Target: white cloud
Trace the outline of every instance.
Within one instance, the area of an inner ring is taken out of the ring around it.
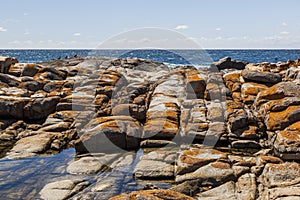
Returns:
[[[175,27],[175,30],[183,30],[188,28],[188,26],[186,25],[179,25]]]
[[[79,32],[75,33],[72,35],[76,37],[81,36],[81,33],[77,33]]]
[[[0,32],[6,32],[8,30],[2,27],[0,27]]]
[[[291,33],[287,31],[283,31],[279,33],[282,35],[287,35]]]
[[[283,26],[287,26],[288,24],[286,22],[282,22],[281,26],[282,25]]]
[[[219,31],[223,30],[219,27],[215,29],[217,30],[215,31]]]

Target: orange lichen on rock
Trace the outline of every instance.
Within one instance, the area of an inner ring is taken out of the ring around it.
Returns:
[[[271,112],[267,117],[265,121],[266,121],[267,129],[273,131],[278,130],[282,130],[295,122],[296,122],[300,120],[300,106],[291,106],[286,109],[282,111],[278,112]]]
[[[177,200],[193,200],[193,198],[177,192],[170,190],[143,190],[141,191],[133,192],[129,194],[122,194],[111,198],[108,200],[137,200],[141,199],[158,200],[164,200],[168,199]]]

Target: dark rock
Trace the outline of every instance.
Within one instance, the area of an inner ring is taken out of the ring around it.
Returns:
[[[11,75],[5,74],[0,73],[0,81],[4,83],[5,83],[11,87],[15,87],[19,86],[20,82],[17,78]]]
[[[245,70],[243,70],[242,75],[244,78],[244,79],[261,83],[270,83],[275,84],[281,82],[282,80],[281,76],[279,74],[267,72],[257,72]]]
[[[10,69],[11,65],[13,65],[19,62],[18,61],[16,58],[2,57],[0,57],[0,73],[8,73],[9,69]]]
[[[245,62],[244,62],[233,60],[232,61],[230,57],[226,57],[221,59],[217,62],[213,63],[213,65],[217,67],[220,70],[233,68],[236,69],[241,70],[245,69],[245,66],[249,63]]]
[[[21,73],[21,76],[28,76],[32,77],[36,75],[36,74],[40,71],[38,70],[42,68],[35,64],[26,64]]]
[[[50,97],[46,98],[37,98],[32,101],[31,101],[25,106],[24,107],[24,118],[29,119],[41,119],[46,118],[49,114],[54,113],[55,109],[56,111],[56,106],[58,103],[60,99],[59,97]]]
[[[42,89],[43,87],[43,83],[42,83],[35,81],[26,81],[28,82],[21,83],[20,87],[22,87],[31,91],[34,91],[35,92]]]

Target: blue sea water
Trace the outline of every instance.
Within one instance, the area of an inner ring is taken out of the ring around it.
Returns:
[[[208,65],[212,62],[227,56],[231,57],[233,59],[253,63],[266,62],[275,63],[279,61],[285,62],[288,60],[294,60],[300,58],[300,49],[268,50],[264,49],[252,50],[157,50],[153,49],[143,50],[90,50],[86,49],[78,50],[29,50],[8,50],[2,49],[0,52],[0,56],[8,56],[17,58],[19,62],[28,63],[44,62],[55,59],[77,56],[95,56],[118,57],[136,57],[146,59],[150,59],[159,62],[163,62],[169,64],[179,64]]]

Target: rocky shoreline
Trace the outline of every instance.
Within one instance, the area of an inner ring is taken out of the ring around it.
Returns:
[[[192,66],[183,66],[171,68],[161,63],[133,58],[108,58],[80,57],[56,60],[43,63],[29,64],[18,63],[17,59],[0,57],[0,156],[10,160],[21,160],[27,158],[56,154],[65,149],[76,148],[76,158],[61,169],[68,175],[51,181],[44,185],[40,191],[34,191],[23,194],[17,198],[66,199],[214,199],[300,199],[300,59],[283,63],[263,63],[255,64],[237,61],[225,58],[213,64],[209,68],[197,69]],[[136,180],[136,185],[129,186],[128,194],[121,194],[120,177],[123,185],[130,179]],[[109,172],[112,176],[104,177],[103,172]],[[0,174],[6,172],[0,169]]]

